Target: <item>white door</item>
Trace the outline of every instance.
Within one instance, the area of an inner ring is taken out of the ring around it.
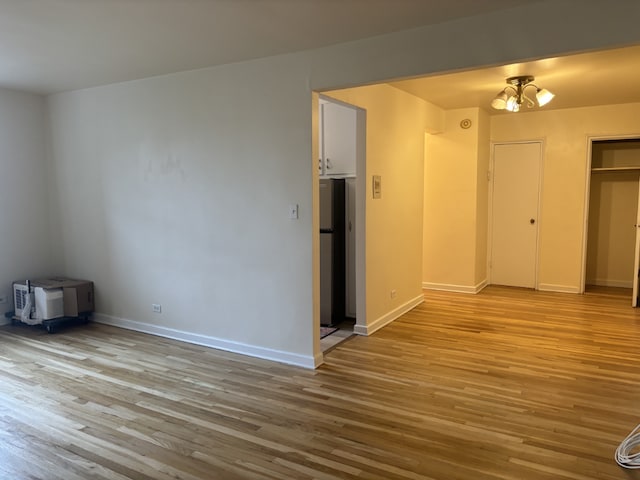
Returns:
[[[633,288],[632,307],[638,307],[639,280],[640,274],[640,186],[639,184],[638,203],[635,228],[636,228],[635,253],[634,267],[633,278]]]
[[[492,229],[490,270],[491,284],[532,288],[536,288],[539,198],[542,143],[532,142],[530,143],[496,144],[493,152]]]

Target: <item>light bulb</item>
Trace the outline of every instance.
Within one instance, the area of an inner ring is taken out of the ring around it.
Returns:
[[[555,95],[548,90],[543,88],[544,89],[538,89],[536,94],[536,98],[539,106],[543,106],[550,102],[554,97]]]
[[[507,105],[507,94],[504,90],[501,92],[492,100],[491,105],[494,109],[501,110],[505,109]]]
[[[506,109],[509,111],[514,112],[518,112],[520,107],[516,96],[510,96],[507,101],[506,104]]]

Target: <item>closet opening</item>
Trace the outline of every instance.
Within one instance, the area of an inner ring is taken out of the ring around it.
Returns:
[[[592,139],[590,147],[590,173],[588,193],[588,211],[586,225],[586,250],[584,272],[584,293],[597,292],[623,296],[631,300],[632,307],[638,306],[638,279],[640,272],[640,219],[638,218],[640,193],[640,138],[619,138],[615,139]]]

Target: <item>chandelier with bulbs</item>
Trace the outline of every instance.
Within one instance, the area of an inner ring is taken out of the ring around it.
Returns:
[[[549,90],[538,87],[532,83],[535,79],[533,76],[527,75],[509,77],[506,80],[507,86],[492,100],[491,105],[494,109],[501,110],[506,110],[512,112],[518,112],[524,103],[529,108],[536,106],[544,106],[552,100],[555,96]],[[526,95],[528,89],[535,89],[535,100]]]

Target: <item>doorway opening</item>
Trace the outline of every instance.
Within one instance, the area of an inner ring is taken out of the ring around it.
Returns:
[[[324,96],[319,96],[318,138],[319,156],[318,162],[320,249],[320,323],[324,336],[320,342],[322,352],[326,352],[352,335],[357,324],[366,325],[365,316],[364,226],[365,190],[363,182],[366,162],[366,112],[361,108]]]
[[[602,293],[625,297],[631,300],[632,307],[638,306],[638,277],[640,270],[639,202],[640,198],[640,138],[636,137],[626,138],[591,138],[589,144],[589,169],[587,194],[587,207],[584,236],[585,240],[583,274],[583,292],[588,293]]]

